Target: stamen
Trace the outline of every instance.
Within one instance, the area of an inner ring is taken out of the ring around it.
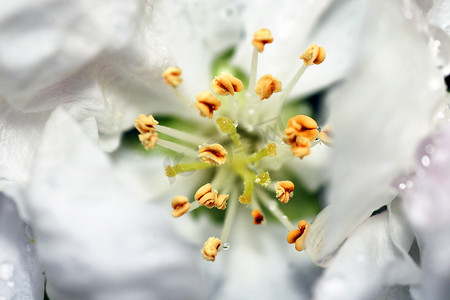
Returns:
[[[279,221],[282,224],[289,230],[291,230],[295,228],[295,226],[290,222],[288,218],[280,209],[277,202],[273,200],[265,193],[261,191],[257,190],[258,199],[260,199],[262,203]]]
[[[299,58],[304,60],[304,65],[307,66],[314,64],[321,64],[324,60],[326,55],[325,51],[323,47],[320,47],[313,43],[308,48]]]
[[[173,209],[172,216],[176,218],[180,217],[188,211],[190,210],[190,205],[187,198],[183,196],[177,196],[172,199],[172,203],[171,204]]]
[[[199,147],[199,158],[203,161],[211,164],[217,166],[223,165],[226,161],[226,156],[228,153],[225,149],[224,147],[219,144],[215,144],[207,145],[209,144],[204,144],[200,146]]]
[[[260,210],[258,209],[254,209],[252,212],[253,222],[255,225],[259,225],[264,221],[264,217]]]
[[[311,153],[310,149],[311,145],[310,141],[307,138],[303,137],[299,137],[295,140],[297,141],[291,146],[291,149],[293,156],[299,157],[300,159],[304,159],[303,158]]]
[[[333,146],[333,135],[331,125],[327,124],[322,130],[319,134],[319,138],[322,142],[323,143],[328,146],[331,147]]]
[[[264,172],[262,173],[261,173],[256,177],[255,182],[256,183],[264,187],[266,187],[270,184],[271,180],[270,176],[268,172]]]
[[[290,181],[278,181],[276,187],[276,196],[279,200],[281,202],[285,204],[289,202],[289,201],[293,196],[294,184]]]
[[[269,74],[267,74],[260,78],[256,84],[255,93],[259,96],[260,100],[267,99],[274,93],[280,92],[282,90],[281,87],[281,82],[276,78]]]
[[[304,242],[309,230],[310,224],[309,224],[304,220],[300,220],[297,225],[298,229],[294,229],[289,232],[287,236],[287,241],[290,245],[291,244],[295,243],[295,248],[297,251],[301,251],[305,249],[307,249],[303,247]]]
[[[145,133],[139,134],[139,139],[146,150],[149,150],[155,148],[159,139],[158,136],[159,135],[155,132],[149,132]]]
[[[198,153],[194,150],[185,146],[178,144],[174,142],[168,141],[163,139],[159,139],[158,141],[158,145],[170,150],[192,157],[197,157]]]
[[[254,153],[247,157],[245,161],[246,163],[250,163],[258,161],[264,157],[269,156],[274,157],[272,156],[276,156],[277,152],[277,148],[275,143],[269,143],[266,147]]]
[[[284,142],[292,146],[296,141],[300,137],[304,137],[311,141],[317,138],[319,132],[317,128],[317,124],[315,120],[305,115],[298,115],[288,120],[287,127],[284,132],[282,137]]]
[[[300,66],[300,67],[290,81],[285,89],[280,102],[280,107],[289,96],[294,87],[306,70],[312,63],[319,64],[323,62],[325,58],[325,50],[321,47],[316,46],[318,45],[312,44],[299,58],[304,60],[304,64]]]
[[[194,106],[200,111],[200,115],[204,117],[209,117],[207,118],[212,119],[213,115],[213,112],[217,110],[221,105],[221,101],[218,98],[214,97],[210,91],[205,91],[197,95],[196,99],[197,101]]]
[[[202,205],[208,208],[213,208],[215,204],[217,196],[217,191],[212,192],[212,187],[210,183],[207,183],[198,189],[194,196],[195,200],[196,200]]]
[[[221,238],[220,239],[225,243],[227,242],[230,231],[237,212],[238,203],[236,200],[236,193],[233,193],[231,198],[230,200],[231,202],[228,209],[227,208],[226,212],[223,229],[222,230]],[[219,251],[224,247],[220,246]]]
[[[195,163],[175,164],[174,166],[170,166],[170,165],[165,168],[165,173],[167,177],[174,177],[178,174],[186,172],[194,171],[202,169],[204,169],[212,167],[212,165],[207,163],[201,162],[197,162],[199,163]]]
[[[141,134],[148,133],[153,133],[156,131],[155,127],[159,122],[154,119],[152,115],[147,116],[143,114],[139,114],[137,118],[135,119],[134,123],[135,127]]]
[[[174,138],[181,140],[181,141],[190,143],[196,145],[203,144],[206,139],[207,138],[202,138],[196,135],[193,135],[179,130],[164,126],[160,125],[155,126],[155,127],[158,132],[163,133]]]
[[[255,47],[253,51],[250,70],[250,75],[248,89],[247,93],[249,93],[255,90],[255,85],[257,73],[258,59],[259,50]],[[249,99],[250,95],[248,94],[247,96]]]
[[[239,202],[243,204],[250,204],[252,201],[252,197],[254,189],[254,182],[256,178],[255,174],[243,166],[242,168],[236,168],[235,170],[241,177],[244,182],[244,190],[243,194],[241,194],[239,198]]]
[[[224,96],[229,95],[234,95],[235,92],[239,92],[243,89],[243,85],[242,81],[228,73],[221,73],[220,75],[215,77],[211,82],[211,86],[213,90],[216,94]]]
[[[217,256],[218,250],[222,243],[223,242],[219,239],[215,237],[210,237],[205,243],[201,251],[202,256],[205,260],[210,261],[215,261],[215,257]]]
[[[215,205],[218,209],[223,210],[227,209],[226,208],[227,201],[229,197],[228,193],[223,195],[219,195],[216,200]]]
[[[268,29],[262,28],[264,29],[260,29],[254,33],[254,38],[252,42],[253,46],[260,52],[263,52],[265,44],[272,43],[273,41],[273,37],[270,30]]]
[[[183,79],[182,81],[181,77],[180,77],[182,73],[181,69],[180,69],[176,67],[169,67],[162,73],[162,77],[164,78],[166,84],[167,84],[175,88],[182,83]]]

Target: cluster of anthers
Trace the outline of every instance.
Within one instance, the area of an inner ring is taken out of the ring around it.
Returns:
[[[211,83],[211,91],[199,92],[194,104],[179,88],[183,81],[181,77],[182,71],[176,67],[169,67],[162,75],[166,83],[172,87],[176,96],[191,108],[198,110],[201,117],[212,119],[218,132],[212,137],[200,136],[161,125],[150,115],[146,116],[141,113],[135,121],[135,126],[140,132],[139,139],[147,150],[160,146],[192,158],[191,162],[166,166],[165,172],[168,177],[174,177],[178,174],[197,170],[215,168],[213,180],[198,188],[191,202],[186,196],[178,196],[172,199],[173,217],[179,217],[202,206],[212,209],[226,210],[222,234],[220,238],[210,237],[205,243],[201,251],[203,258],[213,262],[218,252],[229,247],[227,241],[239,202],[251,211],[251,216],[255,225],[266,224],[262,206],[283,224],[289,230],[288,243],[294,243],[298,251],[305,249],[304,241],[308,230],[308,224],[303,220],[298,223],[298,229],[293,225],[279,207],[275,197],[282,203],[287,203],[293,198],[294,184],[290,181],[280,181],[272,184],[266,161],[274,158],[277,165],[286,161],[286,155],[276,155],[279,149],[290,148],[292,155],[302,159],[310,153],[310,148],[321,142],[329,146],[332,142],[331,130],[328,125],[322,130],[312,118],[304,115],[298,115],[290,119],[279,141],[270,142],[256,150],[264,137],[255,135],[254,125],[271,113],[278,114],[284,102],[301,76],[309,66],[322,63],[325,58],[325,52],[323,48],[313,44],[299,57],[304,61],[283,92],[281,82],[275,77],[269,74],[263,76],[256,82],[258,55],[264,51],[265,44],[272,43],[273,38],[269,29],[261,29],[256,32],[252,43],[254,47],[250,69],[249,83],[246,90],[241,80],[228,73],[222,73],[214,78]],[[238,196],[236,185],[241,182],[244,191]],[[173,138],[170,140],[159,137],[158,132]],[[243,137],[252,136],[251,142],[244,142]],[[236,97],[242,91],[246,92],[244,97]],[[278,97],[273,97],[275,93],[280,93]],[[214,139],[215,143],[206,143]],[[273,102],[269,107],[266,102]]]

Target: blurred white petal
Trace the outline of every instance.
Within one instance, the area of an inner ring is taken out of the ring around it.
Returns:
[[[125,45],[133,32],[137,22],[142,14],[141,1],[98,1],[94,3],[90,1],[57,1],[43,0],[34,2],[24,1],[2,1],[0,16],[0,44],[1,78],[0,89],[9,102],[17,108],[24,108],[32,95],[39,90],[69,76],[91,60],[105,48],[119,48]]]
[[[389,203],[393,198],[391,184],[397,176],[410,171],[415,148],[420,140],[430,132],[433,114],[445,92],[442,77],[434,67],[424,41],[408,20],[402,18],[402,12],[398,4],[386,5],[378,3],[371,3],[371,15],[366,26],[365,38],[361,41],[362,53],[357,59],[356,67],[350,78],[331,94],[328,100],[331,123],[335,131],[335,147],[330,169],[331,183],[328,193],[328,201],[332,203],[325,229],[326,234],[321,254],[322,258],[334,251],[354,228],[370,216],[373,211]]]
[[[37,258],[35,246],[26,234],[26,226],[19,216],[18,212],[13,201],[5,196],[4,194],[0,194],[0,289],[0,294],[2,299],[43,299],[44,295],[44,279],[43,270]]]
[[[334,257],[329,267],[325,270],[324,275],[320,278],[314,291],[315,299],[334,299],[338,298],[355,299],[370,299],[383,292],[385,286],[417,284],[419,280],[419,270],[407,253],[411,245],[413,235],[407,226],[403,226],[405,222],[399,211],[398,204],[390,210],[370,218],[360,225],[345,242]]]
[[[39,148],[29,191],[28,208],[30,212],[30,220],[35,232],[39,255],[46,271],[50,299],[125,299],[174,298],[203,298],[202,279],[195,261],[187,258],[198,256],[198,250],[181,242],[181,237],[176,236],[169,224],[170,217],[153,204],[147,204],[130,192],[115,175],[108,158],[86,137],[72,118],[61,109],[55,110],[47,123],[43,140]]]
[[[413,187],[407,191],[403,208],[412,226],[417,237],[421,252],[422,282],[420,293],[423,299],[444,299],[450,295],[450,289],[448,283],[450,279],[450,195],[450,128],[448,124],[439,134],[430,139],[425,140],[418,150],[418,168],[415,175],[412,179]],[[425,158],[429,156],[429,163]]]

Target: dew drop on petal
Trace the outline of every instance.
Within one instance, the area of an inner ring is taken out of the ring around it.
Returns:
[[[269,210],[272,211],[276,210],[277,206],[277,202],[273,201],[270,201],[269,206]]]
[[[430,164],[430,157],[428,155],[424,155],[423,157],[422,155],[421,161],[421,165],[424,167],[428,167]]]
[[[14,269],[14,265],[8,262],[2,262],[0,265],[0,279],[2,279],[6,281],[13,277]]]
[[[402,193],[409,189],[413,187],[413,182],[407,177],[399,177],[393,181],[391,185],[391,186],[396,193]]]
[[[234,126],[234,127],[238,127],[238,121],[237,120],[233,120],[232,122]]]
[[[225,250],[225,251],[229,249],[230,247],[230,243],[227,242],[223,244],[223,250]]]

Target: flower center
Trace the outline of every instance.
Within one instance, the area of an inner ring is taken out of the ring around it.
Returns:
[[[289,230],[288,243],[296,243],[297,250],[305,249],[304,241],[308,226],[302,219],[296,228],[280,209],[278,203],[288,203],[294,194],[294,184],[287,180],[272,183],[270,173],[286,163],[290,155],[285,155],[290,152],[301,159],[310,154],[310,148],[322,140],[327,145],[331,144],[331,127],[323,132],[312,118],[301,114],[290,119],[284,132],[260,130],[259,126],[267,116],[276,118],[293,88],[307,68],[313,64],[320,64],[325,58],[325,51],[313,43],[300,58],[304,61],[284,90],[280,81],[269,73],[257,80],[258,57],[264,50],[266,44],[272,43],[273,37],[268,29],[261,29],[256,32],[252,43],[254,47],[250,69],[249,83],[246,88],[240,79],[228,73],[222,73],[214,78],[211,83],[212,91],[205,91],[197,95],[195,104],[177,88],[182,84],[182,71],[176,67],[170,67],[162,75],[166,83],[173,87],[175,95],[190,108],[198,110],[200,117],[211,119],[211,126],[216,132],[210,137],[196,135],[161,125],[151,116],[139,115],[134,124],[140,133],[139,139],[147,150],[160,146],[190,157],[190,161],[185,163],[177,163],[166,167],[165,174],[170,178],[183,173],[205,169],[215,169],[211,181],[198,188],[192,201],[181,195],[172,199],[173,217],[179,217],[202,206],[212,209],[226,210],[221,238],[209,237],[201,252],[205,260],[214,261],[218,252],[226,248],[228,238],[239,203],[244,205],[251,213],[255,225],[265,224],[264,208]],[[158,132],[171,137],[180,142],[159,137]]]

